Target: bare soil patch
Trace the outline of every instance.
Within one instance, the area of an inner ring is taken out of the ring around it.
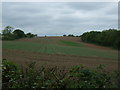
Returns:
[[[88,57],[75,56],[71,55],[67,55],[51,54],[43,54],[35,52],[17,51],[19,50],[10,50],[4,49],[3,52],[3,58],[14,61],[15,62],[21,66],[24,66],[31,61],[36,61],[38,66],[42,65],[46,65],[45,64],[52,66],[57,66],[63,68],[68,68],[74,65],[82,65],[80,64],[84,65],[89,68],[94,68],[100,64],[104,64],[106,66],[106,70],[117,70],[118,68],[118,61],[113,59],[102,58]]]

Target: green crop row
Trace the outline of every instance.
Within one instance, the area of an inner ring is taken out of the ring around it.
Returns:
[[[4,41],[3,44],[3,51],[4,49],[19,50],[25,51],[38,52],[42,53],[55,54],[64,54],[71,55],[84,56],[99,57],[108,58],[117,59],[118,57],[118,53],[116,52],[111,51],[107,50],[101,50],[97,49],[89,48],[85,46],[82,46],[77,43],[66,41],[62,41],[65,42],[63,43],[68,45],[63,45],[51,44],[44,44],[32,42],[26,42],[10,41]]]

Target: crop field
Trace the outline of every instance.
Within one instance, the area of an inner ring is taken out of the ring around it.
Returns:
[[[91,44],[84,43],[80,41],[80,37],[38,37],[36,38],[26,38],[13,41],[3,41],[2,47],[3,49],[3,58],[15,61],[17,63],[24,66],[26,63],[33,60],[37,62],[38,66],[39,65],[45,64],[58,66],[67,68],[74,65],[80,65],[82,64],[88,67],[95,67],[99,64],[104,64],[106,65],[106,69],[111,70],[117,69],[117,65],[118,51],[110,48],[99,46]]]

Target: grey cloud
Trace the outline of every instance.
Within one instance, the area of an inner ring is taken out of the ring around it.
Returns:
[[[79,35],[86,31],[93,30],[100,30],[112,28],[117,28],[117,3],[96,3],[92,2],[88,3],[87,2],[73,3],[24,3],[12,3],[7,2],[9,3],[3,3],[2,11],[3,27],[7,26],[5,25],[10,25],[16,28],[20,28],[27,32],[37,33],[39,35],[54,35],[58,34],[59,35],[68,34],[72,33],[71,34]]]
[[[76,2],[72,3],[66,3],[68,4],[68,8],[69,7],[72,9],[78,10],[89,11],[93,11],[96,10],[94,11],[98,10],[103,9],[108,5],[110,4],[106,2],[86,2],[88,3],[84,2],[80,3]]]

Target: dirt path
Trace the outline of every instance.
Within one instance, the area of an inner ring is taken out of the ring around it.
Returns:
[[[3,52],[3,58],[11,60],[19,64],[20,65],[24,66],[27,63],[34,60],[35,61],[37,62],[37,65],[41,65],[46,64],[52,66],[56,66],[64,68],[68,68],[74,65],[78,65],[82,64],[86,66],[86,67],[93,68],[94,68],[100,64],[102,64],[106,65],[106,69],[109,70],[116,70],[118,65],[118,64],[117,60],[103,58],[87,57],[76,56],[68,55],[51,54],[44,54],[33,52],[29,52],[14,50],[8,50],[4,49]]]

